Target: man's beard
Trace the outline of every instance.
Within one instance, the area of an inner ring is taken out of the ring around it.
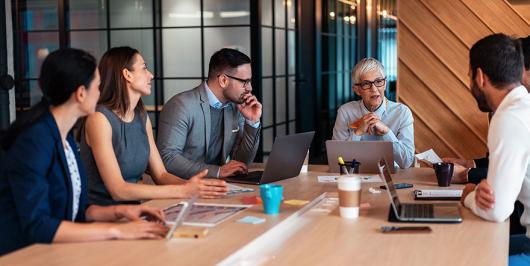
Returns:
[[[471,88],[472,94],[476,101],[479,109],[480,109],[480,111],[488,113],[493,111],[492,110],[489,105],[487,101],[486,97],[483,91],[480,90],[474,81],[473,81],[471,85]]]
[[[230,95],[231,94],[226,91],[228,90],[224,90],[223,93],[225,98],[232,102],[236,104],[243,104],[245,102],[243,98],[243,97],[245,94],[246,93],[242,93],[237,97]]]

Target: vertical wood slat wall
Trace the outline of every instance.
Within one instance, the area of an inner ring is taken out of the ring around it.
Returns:
[[[397,99],[411,108],[415,121],[415,137],[416,153],[432,148],[440,155],[446,157],[479,158],[484,156],[487,150],[487,130],[488,124],[487,115],[480,112],[470,91],[468,72],[469,62],[468,55],[470,47],[478,40],[490,34],[500,32],[519,37],[530,35],[530,24],[524,17],[505,0],[398,0],[398,70]]]

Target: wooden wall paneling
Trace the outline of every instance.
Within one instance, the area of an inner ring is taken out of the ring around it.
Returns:
[[[502,32],[509,35],[524,36],[530,34],[530,24],[519,14],[518,14],[508,2],[500,0],[485,0],[481,1],[473,0],[462,0],[462,2],[484,22],[489,27],[495,32]]]
[[[438,56],[443,63],[463,82],[466,83],[468,79],[467,77],[468,65],[464,62],[468,56],[468,49],[463,42],[458,39],[453,33],[448,30],[446,26],[433,15],[421,2],[417,1],[400,1],[402,9],[398,11],[400,15],[399,22],[411,30],[413,34],[425,44],[428,49]],[[407,52],[407,47],[403,50],[398,50],[402,52]]]
[[[420,118],[413,114],[414,122],[414,136],[416,141],[415,144],[416,153],[420,153],[432,148],[439,156],[444,157],[460,157],[458,151],[454,150],[449,146],[445,144],[443,140],[431,130],[429,128]],[[403,101],[404,104],[407,104],[406,101]]]
[[[494,32],[490,29],[472,12],[460,1],[421,0],[421,1],[456,37],[457,37],[470,49],[474,43],[485,36],[493,33]]]
[[[408,105],[415,114],[418,117],[448,146],[459,153],[458,155],[467,158],[477,158],[485,155],[486,149],[486,145],[481,141],[476,136],[455,114],[442,103],[437,98],[414,74],[414,73],[402,63],[398,71],[398,75],[401,79],[400,88],[406,87],[415,89],[401,89],[399,98],[408,103]]]
[[[528,1],[528,4],[516,4],[511,6],[520,14],[520,15],[526,19],[527,23],[530,23],[530,1]]]
[[[435,55],[411,33],[407,27],[400,27],[401,33],[398,37],[401,43],[407,43],[407,49],[399,55],[399,60],[410,69],[413,69],[414,74],[418,77],[435,96],[442,103],[453,113],[459,118],[460,122],[464,124],[474,133],[476,138],[480,139],[485,146],[487,142],[486,134],[488,125],[487,114],[481,112],[476,106],[476,102],[471,93],[466,83],[461,82]],[[415,88],[409,88],[405,86],[400,86],[400,91],[405,90],[415,90]],[[461,60],[461,64],[468,66],[467,56],[465,60]],[[473,123],[468,122],[473,120]]]

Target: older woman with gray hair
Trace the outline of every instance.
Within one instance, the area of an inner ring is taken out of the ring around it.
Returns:
[[[333,133],[333,140],[368,141],[379,140],[393,142],[393,149],[394,159],[400,168],[406,168],[411,167],[414,161],[414,134],[412,113],[408,107],[402,104],[390,101],[385,97],[386,79],[383,65],[377,60],[373,58],[365,58],[358,62],[352,71],[353,91],[362,98],[362,100],[349,102],[341,106],[338,111]]]

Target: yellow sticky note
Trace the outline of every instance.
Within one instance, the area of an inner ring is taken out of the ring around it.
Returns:
[[[299,206],[304,205],[309,202],[306,200],[302,200],[292,199],[290,200],[285,200],[283,203],[285,204]]]

